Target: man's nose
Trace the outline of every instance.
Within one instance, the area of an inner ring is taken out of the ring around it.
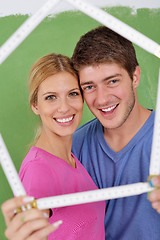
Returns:
[[[108,98],[108,96],[107,89],[105,87],[101,86],[102,87],[98,87],[96,93],[96,101],[97,105],[102,105],[106,103]]]

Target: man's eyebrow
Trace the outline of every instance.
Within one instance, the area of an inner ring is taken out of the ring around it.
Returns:
[[[103,81],[109,80],[113,78],[123,76],[120,74],[116,74],[109,76],[103,79]]]
[[[87,81],[89,82],[84,82],[80,83],[81,86],[93,84],[95,82],[91,81]]]
[[[106,81],[112,79],[116,77],[119,77],[123,75],[119,74],[115,74],[110,76],[109,76],[103,79],[102,80],[102,81]],[[83,82],[82,81],[81,86],[93,84],[96,82],[92,81],[86,81],[88,82]]]

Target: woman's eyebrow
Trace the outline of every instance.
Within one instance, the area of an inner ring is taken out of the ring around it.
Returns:
[[[55,94],[57,92],[46,92],[42,94],[43,96],[46,95],[51,94]]]

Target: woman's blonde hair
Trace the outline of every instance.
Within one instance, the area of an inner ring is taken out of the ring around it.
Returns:
[[[66,72],[70,73],[76,77],[78,80],[78,75],[76,71],[77,70],[74,70],[71,60],[66,56],[64,56],[60,54],[50,53],[52,54],[49,54],[40,58],[40,59],[36,61],[32,68],[30,72],[29,79],[29,83],[28,81],[29,87],[29,98],[30,106],[35,103],[35,105],[37,101],[37,97],[38,89],[41,83],[47,78],[57,73],[62,72]]]
[[[67,72],[71,74],[76,77],[80,88],[79,80],[78,75],[76,71],[73,67],[72,63],[69,57],[58,54],[52,53],[42,57],[38,60],[35,63],[32,67],[30,73],[28,82],[29,94],[29,98],[30,106],[37,103],[37,97],[38,89],[41,83],[47,78],[51,76],[60,72]],[[31,143],[30,146],[35,144],[39,138],[41,133],[41,123],[37,128],[35,136],[34,142]],[[82,91],[80,87],[81,95]]]

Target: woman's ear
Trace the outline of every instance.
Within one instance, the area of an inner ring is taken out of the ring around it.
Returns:
[[[36,103],[33,103],[31,106],[31,108],[36,115],[39,115],[38,105],[37,107]]]
[[[139,66],[137,66],[136,69],[133,74],[133,84],[134,88],[137,88],[139,86],[140,80],[140,75],[141,71]]]

